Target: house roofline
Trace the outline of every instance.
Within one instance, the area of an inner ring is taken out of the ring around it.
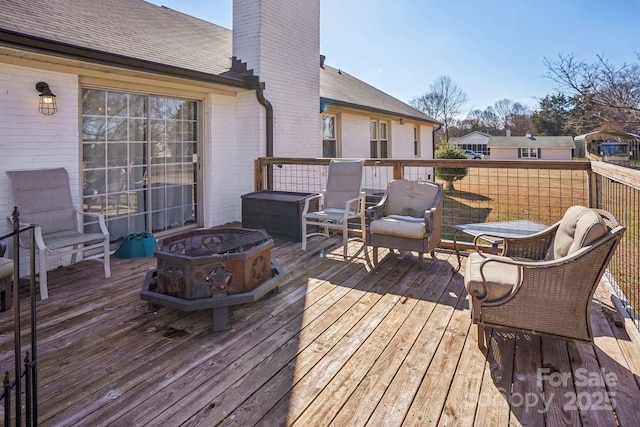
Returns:
[[[440,122],[423,118],[408,114],[387,110],[371,107],[365,106],[358,104],[332,99],[330,98],[320,97],[320,103],[325,103],[323,104],[339,107],[351,108],[370,112],[375,113],[399,117],[428,123],[436,125],[443,125]]]
[[[0,29],[0,45],[51,55],[89,62],[102,65],[119,67],[138,71],[147,72],[211,83],[216,83],[246,89],[255,89],[260,86],[256,81],[244,79],[240,75],[236,78],[217,75],[154,62],[96,50],[50,40],[33,36],[29,36],[4,29]]]

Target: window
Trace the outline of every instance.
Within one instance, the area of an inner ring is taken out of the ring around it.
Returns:
[[[388,123],[372,120],[370,123],[370,158],[389,158],[388,133]]]
[[[418,126],[414,126],[413,133],[414,131],[414,139],[413,143],[414,147],[414,157],[418,158],[421,157],[420,135]]]
[[[529,147],[527,148],[521,148],[521,153],[520,157],[523,158],[538,158],[539,154],[538,149]]]
[[[332,115],[324,115],[322,118],[322,131],[323,141],[322,152],[322,156],[332,158],[339,157],[338,148],[336,126],[336,117]]]
[[[197,169],[198,101],[95,89],[82,89],[83,160],[84,210],[91,212],[100,212],[104,214],[112,240],[116,240],[130,233],[147,231],[156,232],[180,227],[197,222]]]

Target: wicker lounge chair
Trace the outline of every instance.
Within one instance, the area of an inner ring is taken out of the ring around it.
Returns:
[[[567,210],[561,221],[538,233],[523,238],[505,238],[502,255],[492,255],[475,252],[471,253],[467,261],[465,275],[465,286],[470,296],[472,321],[478,325],[478,341],[481,346],[485,344],[484,327],[505,327],[567,340],[574,340],[592,343],[593,337],[590,321],[590,302],[597,286],[625,230],[609,212],[574,205]]]
[[[47,279],[47,272],[49,268],[49,258],[71,255],[71,264],[82,259],[85,251],[100,248],[103,253],[104,273],[106,278],[110,277],[109,236],[103,215],[83,212],[73,206],[68,174],[64,168],[47,169],[7,171],[11,185],[14,205],[18,207],[22,223],[38,224],[34,231],[39,258],[40,293],[42,300],[48,298]],[[82,232],[83,226],[80,220],[84,216],[94,216],[100,229],[93,233]],[[26,247],[26,241],[20,244]]]
[[[320,194],[307,198],[303,209],[301,225],[302,231],[302,250],[306,250],[307,240],[309,236],[320,235],[329,237],[329,229],[337,229],[342,231],[343,239],[343,253],[345,260],[347,257],[349,232],[348,225],[349,219],[358,219],[360,223],[361,240],[364,241],[365,219],[365,194],[362,190],[362,183],[364,160],[330,160],[326,189]],[[310,201],[319,198],[319,210],[310,212]],[[317,226],[320,231],[309,233],[308,226]]]
[[[378,248],[383,247],[407,251],[415,251],[419,253],[419,260],[423,259],[423,253],[429,252],[433,258],[435,247],[440,243],[443,211],[442,185],[426,182],[421,182],[399,179],[390,181],[383,198],[376,206],[370,207],[367,211],[367,233],[366,237],[367,245],[374,247],[374,262],[378,263]]]

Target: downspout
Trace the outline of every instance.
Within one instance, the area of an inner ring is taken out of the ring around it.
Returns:
[[[256,89],[256,95],[259,103],[265,107],[266,115],[266,157],[273,157],[273,150],[274,146],[273,135],[273,108],[271,103],[264,97],[264,83],[260,83]],[[267,165],[267,190],[271,190],[273,187],[273,165]]]
[[[435,160],[435,153],[436,149],[435,145],[435,133],[442,128],[442,125],[439,125],[436,127],[432,130],[432,156]],[[435,182],[435,169],[434,167],[433,176],[433,182]]]
[[[434,128],[432,131],[432,155],[435,159],[436,144],[435,137],[435,133],[442,128],[442,125],[437,125],[439,126],[435,127]]]

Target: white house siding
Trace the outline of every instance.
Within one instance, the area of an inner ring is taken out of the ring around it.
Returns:
[[[57,167],[65,167],[69,172],[74,203],[79,204],[80,194],[80,173],[79,132],[78,79],[76,75],[0,63],[0,148],[2,153],[0,159],[0,229],[3,233],[7,231],[7,225],[4,217],[9,216],[13,209],[9,181],[5,172],[9,170]],[[55,115],[45,116],[38,112],[39,93],[35,88],[36,83],[42,81],[48,83],[51,90],[56,96],[58,111]]]
[[[205,147],[206,165],[203,174],[204,198],[206,203],[204,218],[205,226],[212,226],[240,220],[241,216],[241,195],[254,191],[254,159],[265,155],[265,129],[264,109],[256,100],[255,92],[249,91],[232,96],[214,95],[210,97],[209,107],[210,126],[210,144]]]
[[[233,4],[233,55],[247,63],[248,68],[254,71],[266,85],[264,94],[273,106],[274,116],[274,155],[292,157],[317,157],[321,144],[321,123],[318,118],[319,106],[319,13],[319,0],[308,0],[303,2],[296,0],[265,1],[257,0],[235,0]]]
[[[393,158],[414,159],[414,126],[408,123],[402,124],[397,120],[395,121],[391,121],[390,127],[391,131],[390,133],[391,149],[391,157]]]
[[[557,160],[568,161],[572,160],[571,149],[563,148],[541,148],[541,160]]]
[[[541,155],[540,160],[561,160],[565,161],[572,160],[571,154],[571,150],[566,148],[552,148],[546,147],[541,149]],[[518,160],[518,148],[509,148],[491,147],[491,160]],[[528,160],[536,160],[534,159],[525,159]]]
[[[368,116],[345,113],[341,113],[341,130],[340,137],[342,149],[342,158],[369,158],[370,154],[370,146],[369,124],[370,120]]]
[[[518,154],[517,149],[513,148],[507,148],[491,147],[491,160],[518,160]]]

